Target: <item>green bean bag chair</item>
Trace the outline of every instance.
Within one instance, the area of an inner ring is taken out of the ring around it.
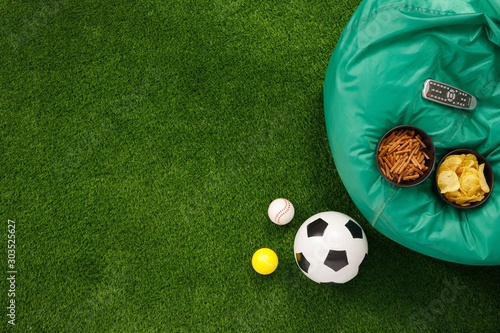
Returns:
[[[470,265],[500,265],[500,2],[491,0],[399,0],[366,0],[361,3],[343,32],[327,68],[324,86],[325,120],[330,145],[335,164],[342,180],[353,201],[372,226],[387,237],[417,252],[446,261]],[[476,150],[490,161],[496,182],[489,199],[479,207],[471,209],[458,209],[447,204],[440,198],[435,186],[435,169],[427,180],[415,187],[401,188],[388,183],[378,172],[375,155],[376,145],[385,132],[398,125],[413,125],[426,131],[434,141],[437,153],[436,164],[452,149],[465,148]],[[478,102],[476,110],[468,111],[452,108],[423,99],[421,93],[425,80],[429,78],[450,84],[474,95]]]

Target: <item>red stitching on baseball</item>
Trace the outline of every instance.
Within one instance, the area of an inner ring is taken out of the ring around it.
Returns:
[[[290,209],[291,204],[288,200],[284,199],[285,201],[285,207],[279,211],[276,215],[275,219],[276,219],[277,224],[280,224],[280,220]]]

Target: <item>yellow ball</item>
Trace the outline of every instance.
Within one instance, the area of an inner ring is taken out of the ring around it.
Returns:
[[[273,273],[276,269],[278,265],[278,258],[275,252],[268,248],[261,248],[254,253],[252,259],[252,265],[255,271],[263,275],[267,275]]]

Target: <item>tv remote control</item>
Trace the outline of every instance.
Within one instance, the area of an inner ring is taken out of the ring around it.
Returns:
[[[476,108],[477,102],[476,98],[470,94],[450,85],[430,79],[425,81],[424,86],[422,93],[423,98],[438,103],[452,107],[459,108],[459,109],[472,110]]]

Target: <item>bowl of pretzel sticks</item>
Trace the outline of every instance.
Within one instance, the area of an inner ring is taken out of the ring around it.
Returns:
[[[407,187],[418,185],[428,178],[434,166],[436,157],[435,147],[429,135],[419,128],[408,125],[401,125],[390,130],[382,137],[377,146],[376,155],[378,168],[382,176],[388,181],[396,186]]]

